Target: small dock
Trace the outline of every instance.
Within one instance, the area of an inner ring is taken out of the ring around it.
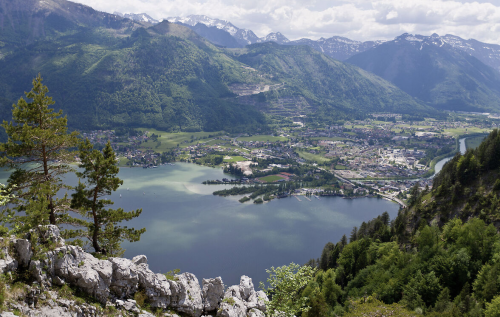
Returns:
[[[320,200],[320,197],[316,195],[314,195],[315,198],[319,200]]]
[[[304,197],[304,198],[310,201],[312,200],[308,197],[306,196],[305,196]]]
[[[299,197],[296,195],[293,196],[300,202],[301,201]]]

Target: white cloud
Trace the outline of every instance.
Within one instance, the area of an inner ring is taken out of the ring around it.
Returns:
[[[192,14],[202,14],[231,21],[236,27],[252,29],[259,37],[273,31],[279,31],[291,39],[329,37],[336,35],[343,36],[356,40],[391,39],[405,32],[410,32],[428,35],[432,33],[457,35],[464,38],[471,38],[490,43],[500,43],[500,0],[479,1],[465,0],[334,0],[327,1],[319,0],[175,0],[73,0],[90,6],[98,10],[114,13],[114,11],[140,13],[144,12],[158,19],[174,16],[184,16]]]

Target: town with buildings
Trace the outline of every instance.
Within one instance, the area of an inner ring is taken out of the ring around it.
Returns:
[[[291,128],[279,128],[271,135],[228,134],[223,132],[166,133],[144,129],[131,130],[127,133],[107,130],[81,132],[82,138],[88,138],[98,148],[110,141],[119,157],[119,165],[123,167],[153,168],[163,164],[172,164],[176,162],[189,162],[210,166],[219,166],[232,175],[228,178],[217,180],[207,180],[208,185],[214,183],[274,184],[294,182],[294,194],[335,194],[351,197],[371,195],[380,195],[404,205],[404,198],[411,187],[418,183],[422,187],[431,187],[435,164],[441,159],[452,156],[460,150],[458,139],[463,137],[480,138],[498,126],[498,119],[460,115],[453,120],[442,121],[429,119],[422,121],[408,121],[395,114],[378,115],[368,119],[347,122],[315,129],[299,124]]]

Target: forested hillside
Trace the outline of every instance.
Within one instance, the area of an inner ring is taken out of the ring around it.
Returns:
[[[37,42],[0,60],[0,67],[4,70],[0,75],[0,88],[4,99],[15,100],[34,74],[41,73],[51,89],[51,93],[58,102],[56,106],[63,108],[72,127],[127,126],[152,126],[167,130],[211,130],[230,129],[239,126],[262,126],[265,122],[264,116],[255,110],[234,103],[226,99],[235,96],[227,87],[227,81],[244,80],[252,82],[258,77],[252,74],[244,75],[241,64],[228,58],[187,28],[165,22],[147,31],[143,27],[135,31],[128,37],[117,38],[99,29],[90,29],[77,34],[50,41]]]
[[[314,121],[333,120],[338,120],[342,118],[362,117],[368,112],[425,113],[429,115],[437,113],[432,108],[422,105],[388,82],[361,69],[332,59],[306,46],[287,46],[270,42],[248,46],[244,49],[232,50],[237,60],[267,74],[272,74],[274,80],[285,83],[282,88],[262,93],[256,97],[256,103],[268,111],[283,112],[288,108],[300,106],[299,110],[314,111]]]
[[[216,130],[237,131],[262,131],[267,129],[266,114],[289,117],[303,115],[322,123],[349,118],[366,116],[369,112],[378,111],[433,115],[435,111],[421,104],[393,85],[380,78],[355,67],[338,62],[307,47],[297,46],[281,46],[274,43],[266,43],[243,49],[226,49],[215,46],[187,27],[165,21],[154,26],[95,11],[88,7],[63,0],[24,0],[17,6],[6,0],[0,0],[1,17],[11,25],[0,30],[1,51],[0,56],[0,103],[2,115],[9,113],[10,107],[33,77],[41,73],[57,103],[54,107],[64,109],[71,128],[113,128],[121,126],[152,127],[168,131],[212,131]]]
[[[347,316],[377,316],[376,312],[397,312],[397,316],[416,316],[422,314],[429,316],[498,316],[500,312],[500,236],[498,232],[499,199],[500,181],[498,175],[500,151],[500,133],[495,129],[476,150],[470,150],[464,155],[459,154],[446,165],[434,181],[433,189],[420,191],[415,186],[409,209],[401,210],[397,218],[391,222],[386,213],[352,230],[349,240],[345,235],[338,243],[327,243],[319,260],[310,260],[310,265],[317,265],[320,269],[314,280],[302,291],[302,296],[307,296],[311,309],[305,316],[333,316],[348,312]]]
[[[435,221],[441,224],[453,218],[459,218],[465,221],[473,217],[477,217],[489,223],[493,223],[498,227],[500,223],[500,201],[499,197],[500,183],[500,135],[499,130],[494,130],[476,149],[468,151],[463,155],[458,154],[444,166],[442,172],[435,177],[432,190],[414,191],[414,197],[411,201],[411,207],[408,212],[409,221],[412,228],[418,228],[423,224]]]

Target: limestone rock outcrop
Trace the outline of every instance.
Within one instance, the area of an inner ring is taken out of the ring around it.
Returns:
[[[13,271],[18,268],[18,263],[16,259],[13,258],[9,252],[10,239],[6,238],[0,238],[0,272],[3,273],[7,273]]]
[[[224,296],[224,285],[220,276],[216,278],[208,279],[203,279],[202,284],[202,297],[204,301],[203,305],[206,312],[215,311],[220,305]]]
[[[256,316],[260,316],[259,313],[265,312],[265,303],[268,299],[265,293],[261,291],[256,292],[251,278],[242,275],[239,285],[232,286],[227,289],[217,314],[218,316],[229,317],[246,316],[251,313]]]
[[[67,284],[78,288],[95,298],[104,305],[112,304],[117,308],[144,316],[148,316],[133,299],[136,292],[142,292],[151,308],[169,309],[184,315],[196,317],[215,313],[219,316],[231,317],[264,316],[266,296],[263,292],[256,292],[250,277],[242,276],[239,285],[231,286],[224,293],[224,284],[221,278],[203,279],[202,288],[195,275],[188,273],[178,274],[172,277],[150,271],[147,261],[147,257],[143,255],[136,256],[131,260],[123,258],[112,258],[101,260],[84,251],[81,247],[63,244],[64,240],[59,236],[59,230],[54,226],[38,231],[46,234],[43,239],[51,239],[58,247],[34,259],[29,240],[21,239],[0,240],[0,252],[4,252],[0,260],[0,271],[6,272],[15,270],[18,266],[27,267],[32,276],[42,288],[48,289],[54,285],[61,286]],[[45,308],[44,312],[38,311],[41,316],[50,316],[63,310],[64,306]],[[9,255],[9,245],[15,250],[15,255]]]

